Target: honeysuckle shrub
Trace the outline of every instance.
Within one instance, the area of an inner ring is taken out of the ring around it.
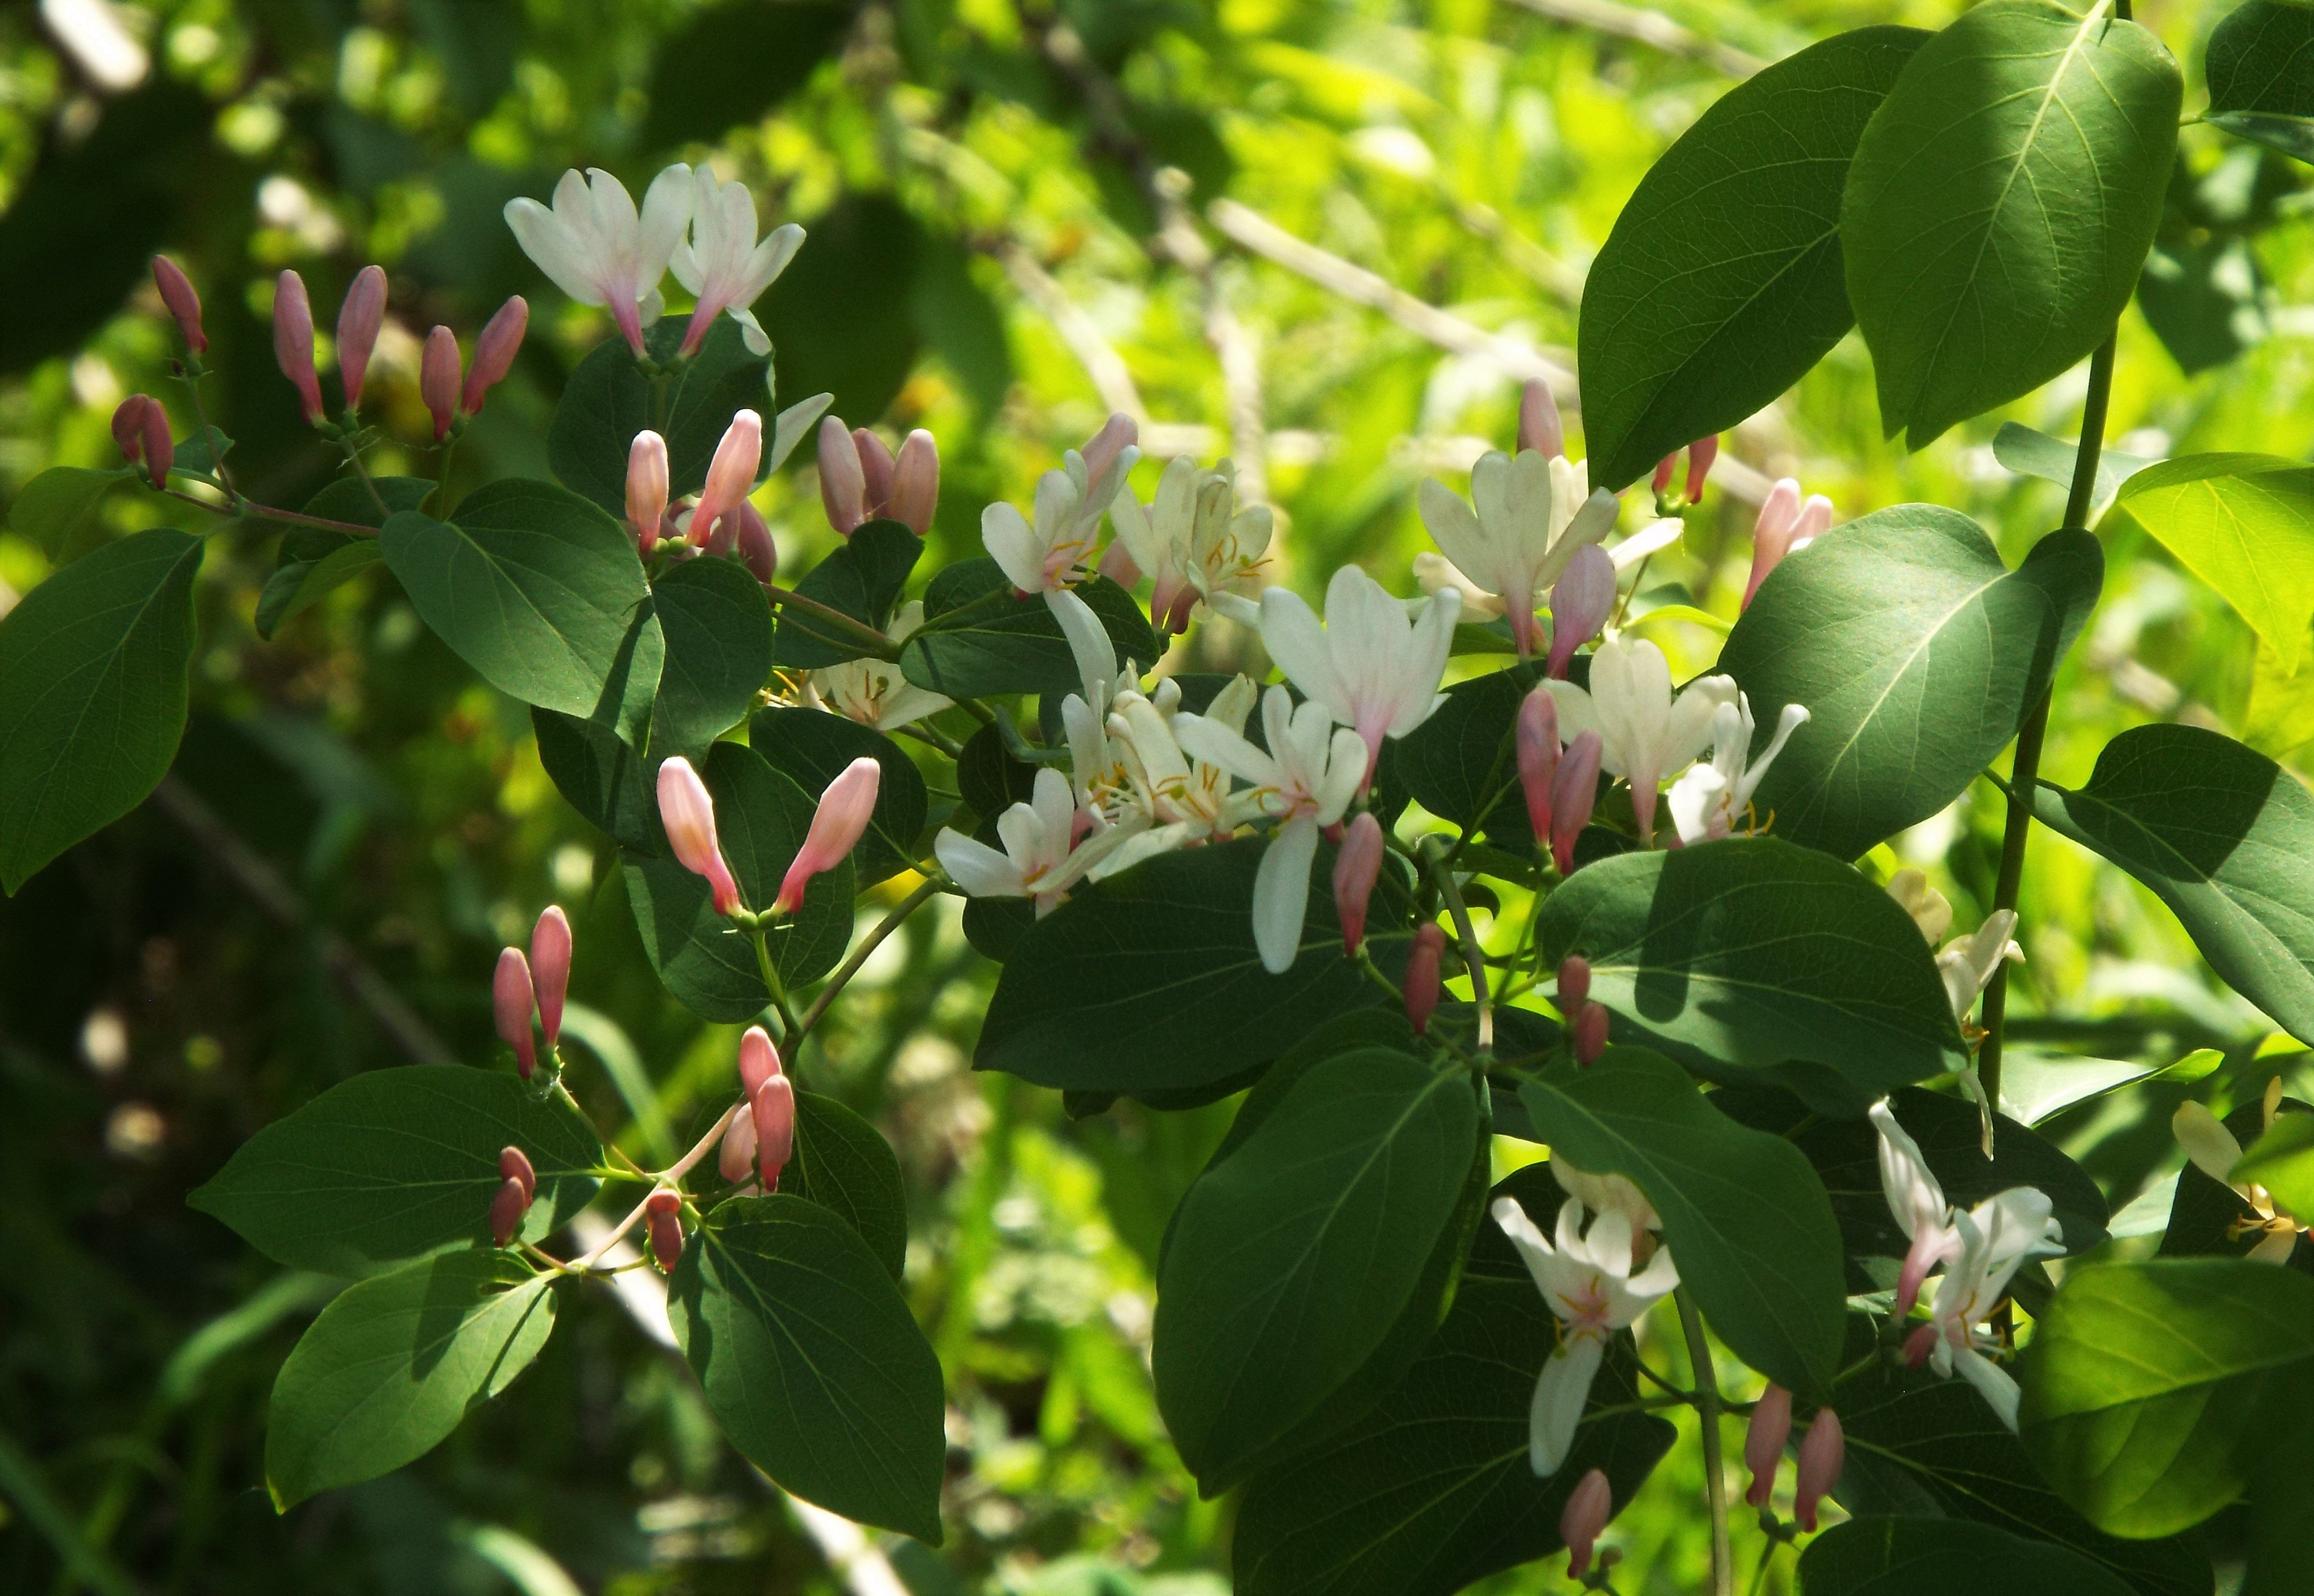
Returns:
[[[1128,1098],[1161,1115],[1240,1098],[1231,1128],[1164,1229],[1150,1371],[1170,1441],[1205,1493],[1236,1495],[1232,1564],[1243,1592],[1441,1592],[1564,1551],[1574,1578],[1612,1589],[1612,1522],[1688,1422],[1700,1427],[1714,1592],[1732,1590],[1739,1539],[1817,1596],[1945,1586],[2168,1593],[2215,1589],[2197,1526],[2238,1510],[2254,1596],[2301,1589],[2314,1361],[2314,1113],[2272,1086],[2224,1117],[2189,1099],[2174,1128],[2189,1163],[2153,1257],[2087,1262],[2113,1219],[2097,1180],[2033,1127],[2090,1097],[2210,1070],[2009,1059],[2003,1027],[2026,837],[2037,823],[2115,864],[2161,898],[2213,972],[2291,1037],[2314,1042],[2314,798],[2273,760],[2210,728],[2159,724],[2116,736],[2077,789],[2039,777],[2053,678],[2099,604],[2106,533],[2150,534],[2236,609],[2289,673],[2307,650],[2310,468],[2251,453],[2114,463],[2103,452],[2116,326],[2162,226],[2186,85],[2176,62],[2117,1],[1985,0],[1939,32],[1871,26],[1809,47],[1729,91],[1638,185],[1588,278],[1579,332],[1585,459],[1572,461],[1552,391],[1530,385],[1515,439],[1418,501],[1438,547],[1407,573],[1329,572],[1320,607],[1271,578],[1281,532],[1223,460],[1149,463],[1122,415],[980,525],[986,554],[923,569],[940,461],[929,432],[890,445],[778,386],[778,355],[750,307],[809,240],[702,165],[662,171],[640,203],[600,170],[507,206],[506,225],[556,290],[613,320],[552,417],[543,477],[454,488],[448,463],[524,339],[530,307],[512,299],[472,340],[436,327],[420,366],[436,476],[376,476],[362,396],[387,283],[363,272],[338,313],[336,409],[316,368],[314,307],[294,271],[274,289],[275,356],[339,479],[297,507],[252,498],[202,401],[207,343],[197,287],[165,257],[154,277],[182,339],[181,392],[122,402],[115,470],[57,469],[27,486],[11,521],[66,561],[0,622],[0,885],[15,888],[155,789],[185,727],[193,580],[214,536],[278,536],[261,636],[342,583],[388,581],[478,677],[530,709],[546,774],[616,855],[642,956],[676,1002],[743,1032],[731,1100],[681,1157],[645,1168],[591,1122],[565,1080],[574,932],[552,909],[491,980],[500,1057],[362,1073],[253,1136],[191,1199],[278,1264],[346,1279],[273,1386],[265,1480],[280,1509],[419,1458],[535,1362],[585,1283],[653,1270],[680,1348],[728,1442],[789,1493],[840,1515],[937,1545],[947,1459],[941,1363],[899,1289],[909,1218],[892,1147],[815,1081],[813,1032],[885,936],[944,894],[998,976],[974,1063],[1058,1091],[1080,1117]],[[1935,504],[1882,505],[1845,522],[1789,480],[1763,493],[1738,616],[1630,601],[1712,482],[1720,435],[1786,392],[1854,327],[1871,353],[1882,426],[1913,447],[2089,362],[2080,439],[2013,436],[2006,455],[2066,485],[2067,513],[2013,569],[1969,516]],[[2314,11],[2248,0],[2210,41],[2204,121],[2297,158],[2314,154]],[[1879,847],[1984,776],[2009,804],[1993,903],[1975,925]],[[790,588],[753,492],[809,441],[836,549]],[[107,492],[167,493],[216,517],[88,544],[90,509]],[[1660,618],[1724,632],[1717,664],[1683,683],[1647,630]],[[1270,669],[1228,675],[1170,668],[1206,627]],[[1722,1422],[1743,1416],[1752,1523],[1731,1504]],[[1656,1314],[1684,1365],[1656,1368],[1629,1332]],[[1535,1150],[1497,1180],[1497,1138]]]

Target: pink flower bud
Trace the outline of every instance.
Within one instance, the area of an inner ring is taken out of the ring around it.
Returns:
[[[572,932],[567,917],[559,905],[548,905],[536,921],[529,953],[533,983],[544,1040],[551,1049],[557,1045],[564,1008],[572,955]]]
[[[152,274],[163,301],[180,327],[190,352],[198,356],[209,347],[202,325],[202,311],[199,295],[181,269],[167,256],[156,254],[152,260]]]
[[[1370,899],[1376,884],[1385,849],[1382,828],[1372,811],[1361,811],[1350,824],[1338,854],[1333,873],[1333,890],[1338,916],[1343,932],[1346,953],[1355,954],[1362,941]]]
[[[1581,1012],[1586,1005],[1592,980],[1592,971],[1587,960],[1578,955],[1570,955],[1561,962],[1557,976],[1556,1002],[1562,1015],[1571,1019]]]
[[[717,912],[728,916],[739,907],[739,889],[719,848],[711,796],[688,760],[679,756],[667,759],[659,769],[657,789],[662,824],[679,864],[710,882]]]
[[[749,1106],[755,1135],[758,1172],[766,1194],[776,1191],[780,1174],[792,1154],[797,1105],[792,1087],[787,1077],[775,1074],[752,1096]]]
[[[1579,1066],[1587,1067],[1603,1056],[1607,1045],[1610,1012],[1603,1004],[1585,1003],[1573,1026],[1575,1060]]]
[[[501,1249],[508,1247],[519,1230],[530,1205],[531,1198],[522,1181],[514,1177],[503,1178],[490,1204],[489,1220],[494,1245]]]
[[[653,1257],[661,1273],[671,1274],[679,1263],[685,1244],[680,1219],[682,1199],[676,1192],[662,1190],[652,1193],[645,1204],[645,1222]]]
[[[487,392],[508,375],[526,332],[528,306],[521,295],[511,296],[489,321],[476,339],[473,361],[460,397],[460,410],[469,416],[481,410]]]
[[[1707,478],[1719,450],[1719,436],[1714,433],[1696,441],[1689,448],[1689,465],[1685,493],[1686,501],[1691,505],[1700,503]]]
[[[308,425],[319,425],[325,416],[314,363],[314,330],[309,300],[303,280],[295,270],[285,270],[278,276],[273,306],[274,348],[279,368],[298,391],[303,416]]]
[[[766,1031],[760,1026],[749,1027],[743,1035],[738,1046],[737,1067],[744,1094],[750,1101],[764,1082],[782,1073],[782,1064],[775,1046]]]
[[[446,326],[437,325],[429,331],[422,349],[420,386],[420,395],[434,419],[434,439],[438,443],[446,437],[456,414],[461,370],[460,354],[455,334]]]
[[[735,413],[714,454],[690,526],[689,540],[693,545],[726,552],[736,540],[737,525],[717,526],[752,489],[761,457],[762,424],[759,413],[744,408]]]
[[[1515,722],[1515,745],[1517,767],[1532,831],[1539,845],[1546,845],[1551,833],[1551,789],[1559,759],[1560,747],[1555,703],[1547,688],[1538,685],[1523,700]]]
[[[170,421],[164,408],[158,400],[148,400],[139,417],[140,445],[148,476],[155,489],[164,489],[173,460],[173,447]]]
[[[729,520],[736,528],[733,551],[761,584],[769,585],[776,581],[778,552],[767,523],[750,500],[742,498]]]
[[[1817,1506],[1837,1484],[1844,1468],[1844,1434],[1836,1413],[1830,1406],[1819,1409],[1798,1449],[1794,1517],[1804,1530],[1814,1532],[1817,1526]]]
[[[1746,608],[1765,579],[1787,556],[1806,546],[1829,529],[1833,510],[1832,500],[1822,495],[1812,495],[1802,505],[1798,497],[1798,484],[1788,478],[1776,482],[1755,523],[1753,560],[1741,606]]]
[[[827,785],[822,795],[802,845],[785,875],[772,908],[773,913],[790,915],[799,910],[809,878],[835,867],[848,856],[865,831],[871,818],[880,780],[880,765],[871,755],[856,758]]]
[[[518,1147],[509,1145],[501,1151],[498,1166],[501,1177],[518,1181],[523,1187],[526,1204],[535,1198],[536,1178],[533,1164]]]
[[[1594,1467],[1583,1475],[1563,1508],[1559,1526],[1562,1538],[1569,1551],[1568,1575],[1578,1580],[1588,1571],[1597,1539],[1613,1515],[1611,1483],[1603,1470]]]
[[[1574,852],[1577,837],[1590,820],[1595,803],[1603,743],[1596,729],[1585,729],[1568,745],[1561,756],[1553,781],[1551,847],[1555,863],[1561,877],[1570,876],[1575,870]]]
[[[1117,539],[1109,544],[1097,568],[1097,574],[1108,578],[1128,591],[1138,584],[1143,575],[1122,539]],[[1161,598],[1153,598],[1153,624],[1162,624],[1161,617],[1170,606]]]
[[[1550,457],[1560,456],[1564,451],[1563,424],[1555,396],[1546,383],[1539,379],[1530,379],[1523,388],[1519,413],[1517,440],[1520,451],[1534,450]]]
[[[117,407],[110,420],[111,436],[127,461],[132,463],[141,463],[143,450],[145,410],[156,402],[142,392],[131,394]]]
[[[1090,478],[1098,482],[1118,463],[1126,449],[1137,444],[1137,425],[1132,418],[1121,413],[1112,413],[1102,428],[1081,452]]]
[[[902,522],[922,537],[928,532],[937,506],[940,468],[936,442],[929,432],[921,428],[911,431],[904,441],[895,464],[889,495],[883,512],[887,517]]]
[[[1547,672],[1553,678],[1565,679],[1576,650],[1602,633],[1617,600],[1618,578],[1612,558],[1595,543],[1578,550],[1550,595],[1552,636]]]
[[[1444,931],[1435,921],[1428,921],[1416,928],[1404,976],[1404,998],[1408,1015],[1418,1035],[1424,1033],[1439,1001],[1441,987],[1441,961],[1445,941]]]
[[[368,366],[381,326],[387,296],[387,278],[381,266],[371,264],[358,272],[342,302],[337,325],[339,366],[348,410],[359,409]]]
[[[1939,1328],[1933,1324],[1923,1324],[1915,1327],[1907,1336],[1903,1345],[1903,1357],[1908,1368],[1916,1371],[1926,1365],[1939,1338]]]
[[[732,1115],[719,1150],[718,1171],[726,1181],[735,1186],[744,1183],[755,1173],[757,1147],[755,1130],[750,1104],[742,1102]]]
[[[817,465],[823,506],[832,528],[847,537],[870,516],[865,480],[853,435],[836,416],[824,417],[817,436]]]
[[[665,439],[656,432],[646,430],[637,433],[631,445],[626,482],[626,516],[640,555],[649,556],[655,548],[667,508],[669,491],[669,464]]]
[[[1753,1507],[1765,1506],[1770,1501],[1778,1468],[1791,1429],[1791,1393],[1787,1389],[1771,1382],[1754,1406],[1746,1433],[1743,1457],[1753,1477],[1744,1499]]]
[[[877,435],[869,428],[854,428],[851,435],[862,473],[865,504],[871,517],[888,514],[887,507],[892,494],[896,463],[892,453]]]
[[[494,974],[492,990],[493,1013],[498,1036],[516,1053],[520,1076],[527,1081],[535,1069],[534,1040],[532,1028],[534,999],[533,985],[527,962],[520,949],[509,947],[502,950]]]
[[[1665,491],[1674,478],[1679,453],[1675,450],[1659,463],[1652,481],[1652,490],[1658,498]]]

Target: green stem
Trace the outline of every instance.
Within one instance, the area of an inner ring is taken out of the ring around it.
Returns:
[[[804,1037],[816,1027],[835,998],[880,944],[914,912],[948,885],[945,875],[937,873],[927,877],[870,931],[836,970],[804,1017],[799,1029],[793,1034],[793,1047],[799,1047]]]
[[[360,536],[377,536],[379,528],[358,524],[339,521],[264,505],[238,496],[234,506],[219,506],[172,489],[163,490],[168,496],[219,516],[252,516],[293,525],[310,526]],[[176,472],[181,475],[192,476],[190,472]],[[216,483],[224,491],[233,491]]]
[[[347,415],[347,429],[340,441],[348,463],[363,484],[383,516],[390,516],[391,512],[375,481],[363,463],[354,437],[358,419],[355,412],[349,410]],[[446,477],[448,454],[444,456],[444,472]]]
[[[1463,960],[1472,983],[1474,1003],[1478,1011],[1477,1045],[1480,1059],[1490,1057],[1493,1050],[1493,1011],[1486,975],[1486,961],[1476,939],[1473,925],[1451,868],[1451,855],[1442,856],[1441,851],[1426,846],[1421,853],[1456,928]]]
[[[1721,1402],[1711,1356],[1699,1312],[1684,1285],[1675,1290],[1674,1296],[1691,1364],[1701,1433],[1707,1500],[1711,1525],[1711,1596],[1732,1596],[1734,1574],[1730,1542],[1722,1438],[1720,1433]]]
[[[760,974],[769,992],[772,1005],[782,1024],[782,1042],[787,1052],[787,1063],[791,1069],[795,1063],[795,1045],[800,1039],[800,1027],[790,1009],[783,984],[769,953],[767,933],[760,925],[746,930],[755,952]]]
[[[896,660],[900,647],[875,628],[824,604],[773,584],[765,584],[763,588],[772,603],[779,607],[796,610],[827,623],[869,647],[878,657],[888,661]]]

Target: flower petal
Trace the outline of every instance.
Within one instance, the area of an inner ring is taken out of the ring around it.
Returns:
[[[1311,870],[1319,838],[1319,824],[1314,818],[1303,815],[1287,822],[1270,841],[1258,868],[1251,904],[1255,940],[1265,969],[1275,975],[1290,969],[1299,953],[1307,904]]]
[[[1603,1342],[1595,1336],[1581,1336],[1564,1343],[1545,1362],[1532,1397],[1530,1413],[1530,1464],[1538,1478],[1553,1476],[1568,1455],[1603,1354]]]

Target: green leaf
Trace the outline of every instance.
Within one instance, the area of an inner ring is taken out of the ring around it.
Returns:
[[[1902,907],[1857,871],[1823,854],[1770,837],[1735,839],[1674,851],[1630,852],[1585,866],[1546,901],[1537,933],[1545,969],[1577,953],[1593,965],[1592,997],[1616,1011],[1619,1032],[1647,1039],[1705,1075],[1740,1080],[1760,1071],[1779,1077],[1813,1100],[1860,1115],[1866,1103],[1902,1085],[1965,1067],[1967,1056],[1930,947]]]
[[[504,1147],[517,1146],[530,1159],[539,1185],[521,1237],[540,1242],[575,1216],[594,1197],[605,1154],[586,1118],[559,1097],[542,1098],[512,1074],[456,1066],[414,1066],[367,1071],[343,1082],[247,1139],[218,1174],[189,1195],[189,1204],[225,1222],[268,1257],[290,1266],[340,1274],[365,1274],[446,1246],[488,1240],[488,1208],[501,1182],[497,1162]]]
[[[2098,540],[2083,531],[2058,532],[2042,540],[2014,573],[1974,521],[1942,507],[1907,504],[1871,514],[1834,531],[1772,571],[1735,627],[1718,664],[1744,687],[1762,727],[1754,748],[1763,749],[1783,705],[1799,702],[1811,712],[1760,784],[1753,803],[1779,836],[1850,859],[1946,807],[2014,736],[2095,604],[2104,569]]]
[[[1975,1596],[2045,1596],[2058,1591],[2069,1596],[2127,1596],[2132,1588],[2111,1573],[2056,1545],[2020,1539],[1988,1525],[1943,1518],[1873,1517],[1835,1525],[1811,1541],[1800,1556],[1799,1576],[1805,1596],[1945,1596],[1963,1588]]]
[[[1362,1048],[1313,1063],[1244,1142],[1198,1179],[1183,1199],[1160,1274],[1153,1371],[1161,1410],[1183,1459],[1209,1495],[1236,1482],[1262,1451],[1309,1418],[1381,1348],[1411,1300],[1468,1180],[1481,1125],[1468,1076],[1383,1048]]]
[[[667,378],[664,399],[658,398],[623,339],[605,339],[581,361],[565,385],[548,432],[547,462],[556,479],[617,519],[625,514],[625,481],[632,439],[642,429],[658,430],[667,442],[671,499],[696,493],[702,488],[714,450],[738,409],[752,409],[764,416],[767,442],[772,405],[767,358],[749,353],[738,325],[720,316],[694,357]],[[647,330],[645,346],[663,368],[672,362],[688,327],[689,316],[669,316]]]
[[[2272,329],[2265,307],[2270,292],[2249,242],[2245,238],[2188,237],[2158,240],[2148,257],[2137,288],[2137,302],[2147,321],[2185,374],[2190,375],[2227,364],[2265,338]]]
[[[899,608],[905,582],[923,551],[923,541],[903,523],[878,519],[863,524],[797,584],[797,595],[835,610],[881,632],[887,630]],[[782,669],[822,668],[870,654],[858,635],[799,607],[784,606],[780,610],[775,651],[778,663]]]
[[[2024,1360],[2021,1432],[2027,1451],[2058,1492],[2096,1525],[2118,1536],[2147,1538],[2175,1533],[2203,1521],[2242,1495],[2268,1436],[2301,1409],[2300,1395],[2314,1368],[2314,1281],[2292,1270],[2240,1260],[2211,1258],[2098,1265],[2075,1269],[2039,1320]]]
[[[1012,803],[1032,800],[1036,766],[1013,757],[1005,746],[1002,732],[993,723],[980,728],[966,740],[956,763],[957,780],[962,803],[984,819],[1000,815]]]
[[[670,1283],[670,1309],[677,1336],[713,1411],[734,1445],[788,1492],[846,1517],[940,1544],[940,1492],[946,1451],[941,1367],[891,1278],[861,1236],[827,1209],[796,1195],[735,1199],[718,1207],[693,1237]]]
[[[1617,1504],[1630,1502],[1676,1433],[1665,1419],[1639,1412],[1603,1413],[1639,1398],[1628,1338],[1613,1337],[1567,1462],[1549,1479],[1535,1478],[1529,1465],[1527,1410],[1541,1368],[1555,1342],[1554,1317],[1523,1271],[1516,1280],[1465,1279],[1448,1316],[1408,1374],[1356,1427],[1330,1444],[1258,1473],[1245,1490],[1232,1539],[1232,1565],[1238,1596],[1445,1596],[1491,1573],[1546,1556],[1562,1546],[1557,1525],[1569,1495],[1589,1468],[1605,1470]]]
[[[1920,48],[1865,130],[1850,165],[1840,216],[1848,293],[1875,364],[1884,429],[1918,450],[1954,424],[2014,399],[2063,372],[2105,339],[2131,295],[2161,216],[2183,87],[2177,66],[2152,32],[2115,16],[2104,0],[2087,17],[2051,0],[1984,0]]]
[[[880,772],[876,802],[869,827],[852,857],[857,884],[863,889],[915,864],[921,858],[916,846],[926,822],[930,797],[918,767],[889,736],[845,718],[822,710],[773,707],[758,712],[750,722],[750,745],[775,768],[789,773],[808,793],[817,794],[854,759],[864,756],[877,759]]]
[[[532,719],[541,763],[563,796],[585,820],[627,848],[642,852],[662,852],[666,843],[658,822],[655,781],[658,760],[628,747],[612,727],[597,721],[533,707]]]
[[[102,500],[112,486],[137,474],[133,467],[123,466],[105,471],[57,465],[42,472],[24,484],[10,505],[6,520],[10,529],[32,541],[51,561],[58,560],[74,536],[91,522]]]
[[[2314,465],[2254,453],[2188,455],[2161,463],[2135,475],[2124,486],[2106,525],[2132,521],[2158,540],[2196,576],[2219,593],[2279,655],[2285,674],[2294,674],[2306,657],[2314,604]]]
[[[903,643],[899,663],[908,681],[953,699],[1023,693],[1059,695],[1083,690],[1067,639],[1042,596],[1020,597],[994,560],[979,556],[948,567],[935,576],[924,596],[925,623]],[[1096,577],[1075,589],[1103,623],[1120,669],[1130,661],[1146,668],[1162,651],[1134,597],[1108,578]]]
[[[1675,1063],[1643,1048],[1612,1048],[1590,1070],[1559,1071],[1528,1081],[1519,1095],[1538,1133],[1575,1166],[1591,1173],[1621,1173],[1640,1189],[1661,1217],[1663,1239],[1677,1261],[1682,1280],[1727,1347],[1770,1378],[1810,1400],[1828,1400],[1845,1333],[1841,1238],[1823,1186],[1803,1153],[1778,1136],[1745,1128],[1714,1107]],[[1546,1230],[1554,1216],[1532,1214]]]
[[[1716,101],[1644,175],[1586,276],[1579,326],[1579,360],[1593,485],[1618,489],[1648,472],[1668,453],[1748,419],[1797,382],[1854,323],[1844,282],[1840,229],[1842,192],[1859,137],[1906,63],[1930,36],[1918,29],[1880,26],[1839,34],[1768,67]]]
[[[895,1152],[877,1129],[835,1098],[799,1089],[797,1093],[797,1124],[793,1156],[781,1176],[781,1190],[787,1195],[808,1199],[832,1212],[858,1232],[895,1283],[902,1277],[907,1245],[907,1216],[903,1180]]]
[[[191,589],[205,548],[201,539],[158,526],[104,545],[38,585],[0,622],[0,886],[10,895],[59,853],[141,803],[167,772],[185,725],[194,625]]]
[[[325,1489],[375,1478],[420,1457],[450,1434],[472,1407],[499,1394],[536,1358],[554,1327],[555,1309],[552,1274],[534,1274],[519,1260],[493,1249],[450,1253],[357,1283],[334,1298],[299,1340],[276,1378],[268,1415],[265,1464],[268,1485],[279,1512]]]
[[[1482,829],[1501,846],[1524,851],[1533,845],[1511,741],[1520,703],[1541,677],[1539,666],[1523,663],[1448,687],[1444,701],[1419,727],[1396,743],[1393,772],[1405,790],[1431,813],[1473,832]]]
[[[1345,957],[1328,887],[1330,850],[1319,852],[1298,958],[1282,975],[1263,970],[1251,932],[1252,884],[1265,840],[1249,838],[1158,856],[1100,883],[1074,888],[1070,901],[1033,924],[1013,949],[989,1004],[975,1054],[976,1068],[1001,1070],[1057,1089],[1133,1093],[1190,1088],[1231,1078],[1273,1061],[1327,1018],[1380,1001],[1382,993]],[[1400,924],[1383,925],[1379,905],[1370,921],[1369,948],[1387,974],[1402,968],[1409,933]]]
[[[2295,1036],[2314,1040],[2314,796],[2272,761],[2220,734],[2180,724],[2125,730],[2102,750],[2087,786],[2073,792],[2043,782],[2035,795],[2035,814],[2043,823],[2122,867],[2168,904],[2215,973]]]
[[[2221,21],[2210,36],[2204,65],[2212,105],[2204,120],[2306,162],[2314,163],[2314,9],[2280,0],[2246,0]]]
[[[751,1021],[771,1001],[750,939],[715,912],[708,883],[671,859],[629,854],[624,867],[637,927],[651,966],[678,1001],[704,1018],[729,1024]],[[720,741],[712,746],[702,775],[714,800],[719,841],[748,909],[767,908],[807,834],[817,799],[746,746]],[[772,958],[783,984],[792,986],[824,975],[841,961],[852,928],[853,873],[849,860],[811,879],[798,913],[767,932]]]
[[[266,583],[254,613],[258,635],[270,640],[283,622],[340,586],[360,576],[382,559],[379,539],[287,523],[275,571]],[[437,485],[424,479],[383,477],[375,479],[377,498],[359,480],[340,480],[323,487],[305,507],[306,514],[379,528],[393,512],[420,510]]]
[[[2014,474],[2038,478],[2070,491],[2078,457],[2078,445],[2012,421],[2004,421],[1995,434],[1992,447],[1997,463]],[[2123,483],[2137,472],[2156,463],[2154,458],[2130,454],[2107,446],[2100,450],[2089,517],[2093,523],[2109,507]]]
[[[2231,1180],[2255,1183],[2265,1187],[2282,1212],[2314,1214],[2314,1114],[2297,1113],[2278,1115],[2274,1124],[2247,1148],[2230,1175]]]
[[[2157,1251],[2163,1257],[2243,1257],[2263,1239],[2256,1229],[2265,1220],[2230,1185],[2219,1181],[2188,1160],[2177,1177]],[[2274,1131],[2280,1133],[2268,1152],[2281,1155],[2274,1161],[2287,1166],[2286,1150],[2308,1137],[2298,1123],[2314,1122],[2314,1111],[2302,1102],[2286,1097],[2281,1099]],[[2222,1122],[2240,1147],[2261,1145],[2268,1133],[2261,1100],[2254,1098],[2230,1112]],[[2314,1248],[2295,1246],[2282,1266],[2314,1275]]]
[[[665,658],[651,713],[650,750],[654,755],[694,754],[747,716],[772,670],[771,614],[760,582],[744,567],[730,560],[702,558],[686,561],[661,573],[653,586],[652,603],[665,641]]]
[[[545,483],[508,478],[487,485],[461,500],[455,523],[406,510],[389,517],[380,536],[382,554],[425,623],[492,685],[523,702],[610,724],[631,746],[642,745],[664,657],[663,638],[633,543],[615,520],[572,493]]]

